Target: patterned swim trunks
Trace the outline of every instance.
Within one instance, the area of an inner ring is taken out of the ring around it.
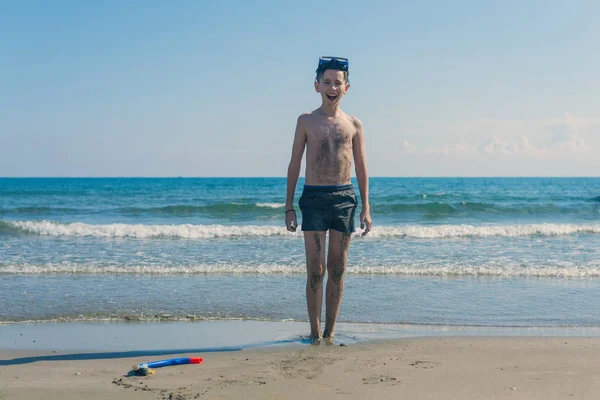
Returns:
[[[325,186],[313,186],[305,185],[298,204],[302,213],[302,231],[325,231],[332,229],[344,233],[353,233],[355,230],[355,213],[357,205],[357,201],[354,189],[352,184],[345,185]]]

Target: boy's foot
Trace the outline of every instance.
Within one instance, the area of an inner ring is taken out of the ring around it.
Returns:
[[[322,343],[322,338],[320,337],[311,337],[310,339],[311,345],[321,345]]]
[[[324,337],[323,340],[326,345],[333,345],[334,343],[334,336],[330,336],[328,337]]]

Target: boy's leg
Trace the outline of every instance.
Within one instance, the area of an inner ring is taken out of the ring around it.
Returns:
[[[325,258],[326,232],[322,231],[304,231],[307,271],[306,295],[309,318],[311,330],[311,341],[317,342],[321,339],[320,328],[320,324],[322,309],[323,290],[322,285],[325,272]]]
[[[328,275],[326,289],[326,320],[323,338],[333,338],[335,325],[343,294],[344,288],[344,275],[347,263],[347,258],[351,235],[350,233],[344,233],[331,229],[329,232],[329,245],[327,261],[327,271]]]

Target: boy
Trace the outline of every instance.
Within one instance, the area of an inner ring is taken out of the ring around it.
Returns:
[[[303,154],[306,146],[306,164],[305,185],[298,204],[302,213],[302,230],[304,234],[307,269],[306,297],[311,330],[311,343],[320,345],[322,338],[329,344],[333,343],[335,324],[343,293],[344,277],[351,234],[355,231],[354,220],[357,201],[351,181],[352,157],[355,162],[355,170],[362,201],[360,224],[364,236],[371,230],[371,221],[368,196],[368,175],[365,156],[365,145],[362,125],[359,120],[344,113],[340,108],[340,103],[350,86],[348,82],[348,59],[332,57],[321,57],[316,72],[315,90],[321,95],[322,105],[312,112],[303,114],[298,118],[287,178],[287,192],[285,218],[287,231],[295,232],[297,227],[297,216],[292,203],[299,175]],[[323,292],[322,285],[326,269],[328,274],[326,289],[326,321],[322,337],[320,331]],[[326,232],[329,231],[329,246],[325,263]]]

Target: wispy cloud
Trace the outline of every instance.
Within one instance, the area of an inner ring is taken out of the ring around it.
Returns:
[[[437,155],[442,154],[446,155],[459,154],[476,154],[479,150],[477,145],[464,142],[459,142],[445,145],[441,147],[437,147],[429,146],[423,152],[428,155]]]
[[[589,129],[597,123],[586,119],[578,118],[567,112],[562,119],[535,121],[522,121],[520,125],[517,121],[495,121],[491,120],[469,121],[463,123],[464,135],[476,136],[469,139],[462,139],[442,145],[424,145],[420,147],[404,139],[400,147],[401,151],[406,154],[435,155],[456,156],[481,155],[520,156],[543,159],[548,158],[572,157],[576,155],[590,156],[594,147],[587,140],[595,129]],[[528,132],[535,136],[535,140],[531,138]],[[522,135],[515,138],[516,133]]]
[[[406,140],[405,140],[400,144],[401,151],[407,154],[419,153],[418,152],[418,147],[411,143]]]

